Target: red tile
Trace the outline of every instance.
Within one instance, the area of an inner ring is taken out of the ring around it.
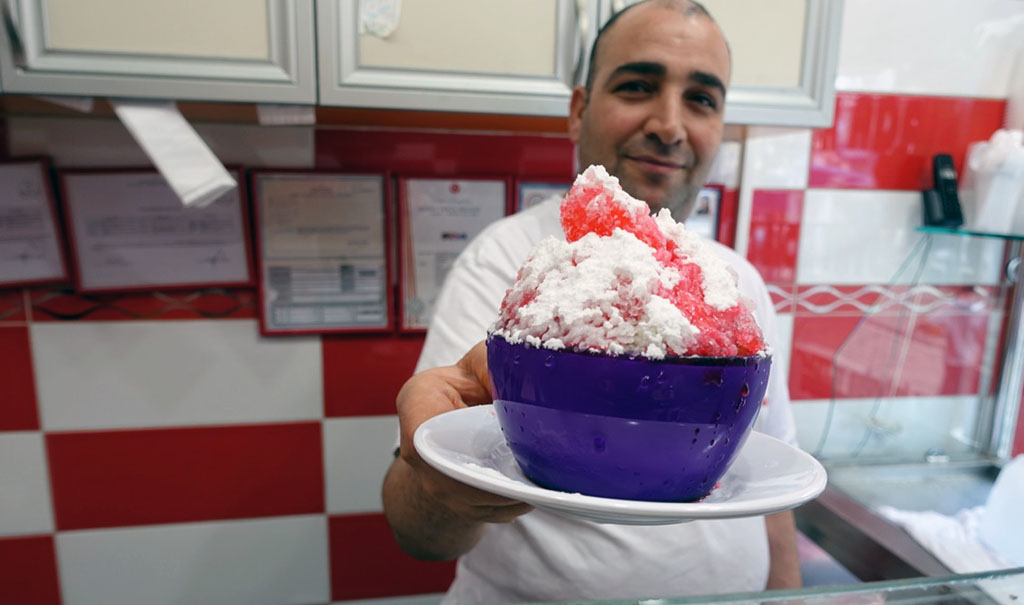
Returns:
[[[973,394],[978,392],[982,360],[987,334],[988,313],[958,313],[945,306],[928,313],[879,314],[864,318],[854,315],[795,316],[790,371],[790,390],[793,399],[857,398]]]
[[[347,416],[390,415],[395,413],[395,398],[402,385],[411,377],[423,345],[424,335],[420,334],[401,335],[363,336],[346,335],[342,336],[325,335],[322,340],[325,408],[325,415],[330,417]]]
[[[0,321],[25,321],[24,296],[22,289],[14,289],[10,290],[0,290]]]
[[[30,293],[34,312],[33,319],[37,321],[73,320],[82,319],[93,321],[108,320],[118,321],[123,320],[256,318],[255,290],[248,288],[214,289],[191,291],[147,292],[116,294],[80,294],[67,289],[37,288]]]
[[[782,284],[795,283],[803,198],[803,190],[755,190],[753,194],[752,209],[747,258],[758,269],[765,281]]]
[[[777,313],[793,313],[795,308],[796,290],[796,286],[792,284],[780,284],[766,283],[774,308]]]
[[[573,178],[573,147],[567,136],[496,135],[402,131],[378,131],[333,129],[316,131],[316,166],[323,168],[340,168],[356,171],[390,171],[398,173],[450,176],[542,175],[548,177]]]
[[[333,516],[329,520],[330,568],[331,570],[332,600],[366,599],[418,594],[445,592],[454,578],[455,562],[427,562],[418,560],[406,554],[399,548],[383,515],[379,514]]]
[[[729,247],[735,247],[735,240],[739,201],[739,190],[727,188],[723,190],[720,206],[718,224],[717,241]]]
[[[61,600],[53,536],[30,536],[13,538],[0,538],[0,605],[53,605],[60,604]]]
[[[800,286],[797,290],[796,313],[804,315],[841,314],[861,316],[867,311],[876,310],[874,305],[893,300],[899,296],[899,287],[892,287],[872,285],[842,286],[820,285]]]
[[[952,154],[959,175],[969,143],[987,139],[1002,126],[1006,100],[858,93],[837,93],[834,127],[813,132],[809,185],[815,187],[921,190],[933,186],[931,160],[934,153]]]
[[[324,511],[322,443],[320,423],[293,424],[46,434],[57,528],[62,530],[312,513]]]
[[[0,431],[35,430],[39,429],[39,422],[28,328],[24,326],[0,327]]]

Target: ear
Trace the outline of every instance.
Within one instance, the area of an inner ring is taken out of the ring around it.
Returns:
[[[583,114],[587,106],[587,92],[583,86],[577,84],[572,92],[569,109],[568,124],[568,133],[570,140],[577,144],[582,126]]]

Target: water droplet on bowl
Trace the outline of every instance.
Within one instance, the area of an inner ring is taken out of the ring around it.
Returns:
[[[600,452],[604,452],[607,445],[606,440],[602,437],[595,437],[593,443],[595,451]]]
[[[554,367],[555,363],[555,358],[553,354],[550,354],[546,356],[544,363],[545,367],[551,368]]]
[[[742,384],[740,395],[744,398],[748,396],[750,392],[750,388],[749,386],[746,382]]]
[[[646,375],[641,378],[640,383],[638,389],[642,391],[650,388],[651,376]]]

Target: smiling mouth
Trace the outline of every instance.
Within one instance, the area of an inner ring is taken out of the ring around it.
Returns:
[[[626,156],[628,159],[641,164],[648,168],[661,172],[683,171],[688,167],[684,164],[649,156]]]

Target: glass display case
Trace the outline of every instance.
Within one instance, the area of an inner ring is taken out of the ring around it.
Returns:
[[[794,590],[698,597],[619,601],[612,600],[595,602],[609,605],[630,604],[651,605],[679,605],[700,603],[737,604],[797,604],[807,605],[840,603],[846,605],[885,603],[906,605],[953,604],[1019,605],[1024,599],[1024,568],[994,572],[956,575],[934,578],[920,578],[839,586],[830,586]]]
[[[859,319],[831,360],[832,396],[815,453],[829,471],[829,486],[819,499],[795,511],[799,529],[861,580],[873,581],[920,576],[938,577],[965,570],[909,532],[893,522],[892,510],[950,517],[982,508],[1001,469],[1011,458],[1024,378],[1024,326],[1022,320],[1024,269],[1021,262],[1024,234],[999,234],[959,229],[919,227],[920,238],[894,276],[887,290],[898,294],[898,300],[881,296]],[[924,276],[955,272],[957,263],[982,262],[963,251],[967,245],[988,247],[984,257],[996,270],[992,283],[981,286],[937,286]],[[856,418],[845,408],[854,397],[863,404]],[[982,317],[986,325],[966,326],[964,317]],[[985,337],[957,339],[969,329]],[[957,366],[958,346],[969,361]],[[934,392],[954,392],[956,396],[934,396]],[[944,338],[941,350],[933,341]]]

